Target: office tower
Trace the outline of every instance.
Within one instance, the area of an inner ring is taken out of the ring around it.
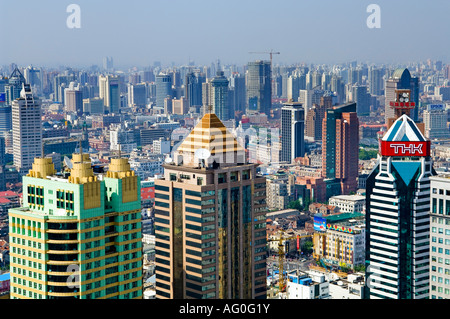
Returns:
[[[98,79],[99,83],[99,97],[103,99],[106,110],[110,113],[119,113],[120,103],[120,81],[119,76],[113,75],[100,75]]]
[[[37,68],[32,66],[27,66],[29,67],[25,68],[23,73],[26,83],[29,84],[32,89],[33,93],[39,95],[42,93],[42,89],[43,75],[41,70]]]
[[[416,122],[418,122],[419,90],[419,79],[416,77],[412,77],[408,69],[396,69],[392,75],[385,83],[385,123],[388,123],[388,118],[394,118],[394,109],[390,106],[390,102],[393,102],[397,96],[395,91],[401,89],[410,90],[411,93],[410,101],[415,103],[414,108],[411,113],[411,118]]]
[[[163,108],[164,106],[164,99],[168,97],[172,98],[173,96],[172,83],[172,79],[171,75],[167,74],[163,74],[161,73],[157,75],[156,76],[156,106],[159,107]]]
[[[271,91],[272,85],[271,66],[270,61],[261,61],[260,60],[253,62],[249,62],[247,66],[246,83],[246,87],[247,93],[246,97],[247,111],[249,113],[257,112],[267,114],[268,116],[271,109],[272,89]]]
[[[94,98],[83,99],[83,112],[89,114],[104,114],[105,112],[104,101],[103,99],[98,97],[94,97]]]
[[[210,79],[208,79],[203,83],[202,84],[202,99],[203,113],[209,112],[209,106],[211,105],[210,92]]]
[[[296,75],[292,75],[288,77],[287,82],[287,98],[288,102],[290,101],[294,102],[298,102],[299,94],[299,93],[301,89],[305,89],[306,83],[301,83],[301,79],[305,80],[305,77],[302,78]]]
[[[53,79],[53,86],[54,100],[55,102],[64,103],[65,94],[64,93],[65,88],[73,81],[76,81],[76,76],[73,74],[57,74]]]
[[[344,103],[346,98],[345,91],[345,84],[341,77],[336,75],[332,75],[331,80],[330,86],[330,90],[336,94],[337,98],[337,103],[340,104]]]
[[[11,299],[142,299],[142,263],[140,182],[125,158],[113,158],[106,173],[101,176],[93,172],[88,154],[72,154],[70,177],[56,176],[51,158],[36,158],[30,171],[23,179],[23,207],[9,209],[9,228],[11,259]]]
[[[188,113],[189,109],[189,105],[187,99],[184,97],[183,97],[179,99],[171,99],[171,103],[172,111],[171,113],[174,114],[183,115]]]
[[[350,101],[352,101],[356,103],[357,109],[357,115],[360,116],[369,116],[370,114],[370,100],[371,96],[368,92],[367,86],[361,85],[356,84],[351,87],[351,97]]]
[[[0,133],[7,132],[9,132],[12,128],[12,110],[10,105],[1,105],[0,108]]]
[[[202,85],[206,80],[205,76],[202,74],[191,72],[186,75],[185,86],[185,96],[188,100],[189,106],[202,106]]]
[[[440,176],[432,176],[429,178],[430,182],[431,197],[430,222],[430,236],[431,240],[430,245],[430,266],[429,289],[430,299],[450,299],[450,274],[447,269],[446,265],[450,264],[450,225],[450,178],[444,174]]]
[[[298,157],[303,157],[305,153],[304,130],[305,130],[304,123],[304,110],[301,103],[297,102],[284,103],[281,112],[281,161],[291,163]]]
[[[73,112],[80,116],[83,114],[83,101],[82,92],[80,88],[80,85],[75,83],[76,82],[70,82],[69,87],[65,89],[65,95],[64,104],[65,102],[66,111]]]
[[[212,112],[216,114],[218,118],[222,121],[226,121],[234,117],[234,112],[231,112],[228,97],[228,86],[229,82],[225,76],[223,71],[218,71],[216,75],[210,83],[210,101],[212,109]]]
[[[333,97],[329,95],[327,96],[321,96],[319,104],[314,104],[312,108],[308,112],[305,121],[305,136],[313,138],[316,141],[322,141],[322,126],[325,115],[326,109],[332,109]]]
[[[359,151],[359,123],[356,111],[356,103],[348,103],[326,110],[322,128],[322,176],[327,179],[334,180],[340,186],[340,190],[332,190],[327,196],[332,195],[340,195],[334,192],[340,191],[340,194],[346,195],[357,190],[358,165]]]
[[[372,95],[380,96],[384,94],[384,78],[385,70],[382,68],[371,67],[369,68],[368,79],[368,85],[369,93]]]
[[[348,79],[347,83],[351,85],[356,84],[362,84],[362,70],[359,68],[350,68],[348,72]]]
[[[366,180],[366,275],[365,299],[429,299],[430,244],[430,176],[435,175],[432,165],[432,160],[430,156],[430,141],[426,140],[420,129],[407,114],[402,114],[389,128],[380,142],[380,154],[377,164]]]
[[[31,169],[34,158],[37,157],[42,156],[42,152],[41,103],[39,99],[34,97],[28,84],[24,84],[19,98],[12,102],[12,118],[13,146],[14,164],[20,174],[26,174],[30,168]]]
[[[147,84],[145,83],[141,83],[137,84],[128,84],[128,106],[146,107],[147,103]]]
[[[245,76],[240,74],[232,74],[229,79],[230,83],[229,98],[230,105],[234,105],[234,112],[245,112],[246,106],[246,89]]]
[[[244,150],[215,114],[207,112],[174,153],[173,163],[164,164],[164,179],[155,180],[156,297],[162,299],[201,299],[205,298],[224,299],[253,299],[266,298],[266,279],[265,178],[256,173],[257,164],[246,164]]]
[[[8,82],[5,86],[4,90],[6,99],[6,105],[11,105],[14,100],[20,97],[20,93],[22,89],[22,85],[26,83],[25,79],[23,75],[17,67],[16,67],[11,74],[8,80]]]
[[[447,124],[448,113],[443,104],[429,104],[423,112],[423,120],[425,131],[425,137],[431,139],[445,139],[450,137],[450,133]]]
[[[113,69],[113,58],[108,56],[103,58],[103,70],[108,71],[112,71]]]

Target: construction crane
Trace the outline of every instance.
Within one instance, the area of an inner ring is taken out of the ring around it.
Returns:
[[[286,280],[284,274],[284,261],[285,253],[284,248],[283,241],[295,239],[308,238],[312,238],[312,235],[304,235],[300,236],[300,235],[289,237],[283,237],[283,230],[280,234],[280,235],[279,239],[276,239],[268,240],[268,242],[278,241],[278,251],[279,283],[279,290],[280,292],[284,292],[286,288],[286,283],[285,285]]]
[[[269,54],[270,56],[270,62],[272,68],[273,57],[273,54],[280,54],[280,52],[274,52],[272,49],[271,51],[261,52],[248,52],[251,54]]]

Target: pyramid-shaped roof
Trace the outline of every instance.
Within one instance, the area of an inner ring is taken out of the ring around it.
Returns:
[[[426,139],[420,131],[414,121],[405,114],[398,118],[382,138],[383,141],[389,141],[387,142],[397,141],[422,142],[426,141]]]
[[[229,156],[231,153],[235,155],[239,153],[240,155],[244,154],[244,150],[240,144],[237,141],[233,134],[231,134],[215,113],[206,113],[177,149],[178,154],[185,156],[187,155],[193,158],[195,156],[198,149],[206,149],[210,154],[211,160],[215,161],[218,163],[223,163],[223,156]],[[183,161],[186,165],[186,160]]]

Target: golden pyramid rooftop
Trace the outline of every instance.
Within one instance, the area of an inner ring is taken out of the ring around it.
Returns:
[[[233,134],[231,134],[225,126],[214,113],[206,113],[177,149],[176,154],[183,157],[183,165],[188,166],[198,166],[202,159],[206,165],[211,164],[214,162],[224,164],[236,165],[245,163],[245,150],[237,141]]]

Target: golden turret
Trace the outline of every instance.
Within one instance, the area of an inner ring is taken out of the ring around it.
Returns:
[[[79,184],[83,184],[85,183],[97,181],[97,177],[94,174],[93,170],[91,166],[91,162],[89,154],[77,153],[72,154],[72,160],[73,166],[70,171],[70,175],[68,179],[70,183]]]
[[[40,178],[46,179],[48,175],[49,176],[56,174],[56,170],[54,169],[54,165],[52,161],[52,158],[48,158],[38,157],[39,158],[35,158],[33,165],[32,163],[32,168],[27,175],[27,176],[31,177]]]

